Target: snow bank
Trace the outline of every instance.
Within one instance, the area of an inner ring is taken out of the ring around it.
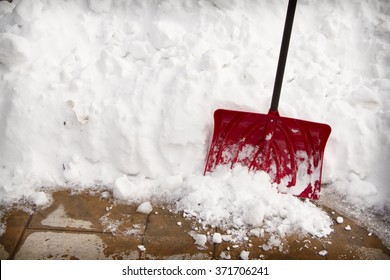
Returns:
[[[328,232],[330,223],[323,214],[309,203],[275,193],[263,173],[244,175],[237,171],[205,177],[201,176],[212,130],[212,113],[216,108],[239,109],[266,113],[269,107],[284,21],[287,1],[274,2],[198,0],[174,1],[74,0],[70,1],[40,0],[35,1],[17,0],[12,3],[0,2],[0,189],[2,204],[24,199],[43,204],[49,200],[37,188],[111,186],[117,199],[147,201],[154,195],[171,201],[178,200],[178,206],[207,222],[258,226],[270,221],[282,232],[295,227],[322,234]],[[390,102],[386,95],[390,89],[388,56],[390,25],[388,19],[390,7],[384,2],[371,0],[334,2],[303,0],[298,3],[280,104],[280,115],[331,124],[333,130],[324,156],[323,181],[330,184],[330,189],[361,208],[373,207],[381,211],[390,203],[390,113]]]

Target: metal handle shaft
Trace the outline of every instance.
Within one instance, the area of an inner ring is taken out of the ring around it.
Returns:
[[[297,0],[290,0],[288,4],[287,14],[286,17],[282,41],[277,69],[272,98],[270,111],[278,112],[278,108],[281,91],[282,84],[288,51],[291,34]]]

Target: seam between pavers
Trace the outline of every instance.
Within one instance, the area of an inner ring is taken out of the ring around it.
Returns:
[[[112,232],[106,231],[100,231],[84,230],[61,228],[43,228],[29,227],[28,229],[30,230],[46,232],[50,231],[53,232],[63,232],[72,233],[91,234],[101,234],[105,235],[118,236]],[[142,241],[143,243],[144,233],[138,235],[141,236],[142,236]],[[120,234],[117,235],[120,236]]]
[[[29,227],[27,228],[32,230],[39,231],[47,231],[64,232],[81,233],[85,233],[104,234],[108,234],[113,235],[113,233],[111,232],[106,232],[95,230],[83,230],[68,228],[58,228],[52,227],[54,228],[48,227],[39,228],[37,227]]]
[[[216,258],[218,244],[213,242],[213,251],[212,258],[213,260],[217,260],[217,256]]]
[[[145,224],[145,228],[142,235],[141,245],[145,245],[144,244],[146,232],[148,228],[150,217],[151,213],[150,212],[147,216]],[[143,258],[145,253],[146,252],[142,252],[142,250],[139,254],[139,260],[143,260],[142,256]]]
[[[214,260],[218,260],[220,259],[219,256],[217,258],[217,253],[219,250],[220,244],[214,243],[213,241],[213,252],[212,259]],[[219,232],[220,230],[220,228],[218,227],[215,228],[215,233]]]
[[[13,251],[9,257],[9,258],[7,259],[12,260],[15,258],[16,254],[19,250],[22,244],[22,241],[24,237],[25,233],[28,228],[29,225],[33,217],[33,214],[31,214],[28,219],[25,225],[24,226],[23,230],[19,237],[18,241]]]

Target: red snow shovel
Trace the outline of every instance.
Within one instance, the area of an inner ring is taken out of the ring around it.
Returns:
[[[324,149],[331,130],[329,125],[279,116],[278,106],[294,16],[297,0],[290,0],[288,6],[276,76],[271,104],[268,114],[263,114],[219,109],[214,112],[214,132],[204,172],[206,174],[215,170],[217,166],[226,165],[232,168],[237,164],[248,167],[248,169],[256,171],[261,170],[268,173],[280,192],[287,193],[303,198],[318,199],[320,191]]]

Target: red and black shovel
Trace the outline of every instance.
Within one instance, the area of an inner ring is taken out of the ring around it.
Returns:
[[[214,112],[214,132],[205,168],[205,174],[214,171],[217,166],[226,165],[232,168],[237,164],[243,165],[254,171],[262,170],[268,173],[280,192],[287,193],[303,198],[318,199],[320,191],[324,151],[327,140],[331,132],[331,128],[329,125],[279,116],[278,107],[281,89],[296,5],[297,0],[289,0],[280,53],[271,104],[268,114],[263,114],[219,109]]]

